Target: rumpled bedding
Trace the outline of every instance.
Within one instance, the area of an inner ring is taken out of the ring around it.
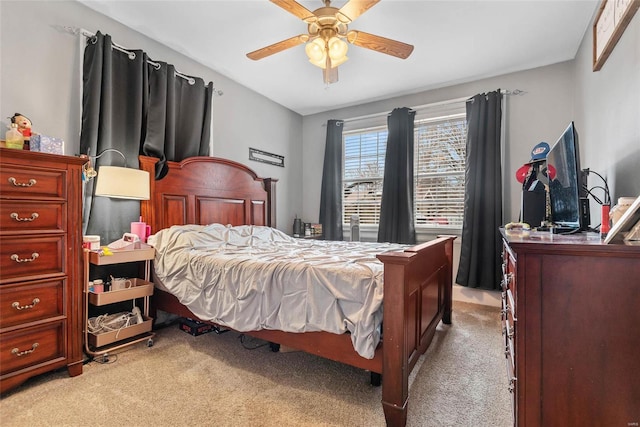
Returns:
[[[219,224],[174,226],[160,231],[148,240],[156,249],[154,268],[158,287],[173,294],[199,318],[242,332],[266,329],[294,332],[323,331],[339,334],[349,332],[355,350],[363,357],[371,359],[380,340],[383,293],[383,264],[375,257],[379,253],[392,250],[401,250],[407,247],[398,244],[359,242],[340,242],[293,238],[276,229],[251,225],[231,227]]]

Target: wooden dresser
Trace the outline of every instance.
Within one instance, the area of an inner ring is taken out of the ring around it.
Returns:
[[[82,195],[81,170],[86,160],[74,157],[0,148],[0,392],[4,392],[33,376],[66,366],[70,376],[82,374],[82,326],[83,312],[81,211]]]
[[[514,426],[637,426],[640,422],[640,246],[617,244],[603,245],[597,233],[584,233],[574,236],[561,236],[543,232],[533,232],[526,237],[516,233],[509,235],[501,229],[504,244],[503,257],[503,302],[502,319],[509,387],[513,394]]]

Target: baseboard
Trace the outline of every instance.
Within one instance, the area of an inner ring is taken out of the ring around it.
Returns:
[[[501,306],[501,291],[492,291],[480,289],[470,288],[454,284],[453,289],[453,300],[483,305],[499,307]]]

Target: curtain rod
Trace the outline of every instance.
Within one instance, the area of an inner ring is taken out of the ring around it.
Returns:
[[[435,106],[465,101],[469,101],[473,97],[468,96],[454,99],[416,106],[410,108],[414,110]],[[381,113],[375,113],[341,120],[345,123],[388,115],[390,114],[387,112],[383,112]],[[500,90],[501,94],[506,95],[521,95],[527,93],[519,89],[513,90]],[[321,125],[326,127],[326,122]]]
[[[63,27],[64,30],[72,34],[77,35],[81,35],[89,39],[94,38],[96,34],[82,28],[70,27]],[[121,46],[117,44],[112,41],[111,43],[113,48],[128,55],[130,59],[134,59],[136,54],[129,49],[125,47]],[[195,84],[195,79],[192,77],[175,70],[175,75],[184,79],[188,81],[190,85]],[[157,70],[159,70],[161,66],[158,62],[154,62],[152,59],[147,59],[147,63],[153,66]],[[213,93],[219,96],[223,96],[223,91],[219,90],[214,87],[213,89]]]
[[[466,101],[470,97],[462,97],[459,98],[427,104],[419,105],[420,106],[408,107],[412,109],[412,110],[421,109],[428,107],[436,106],[441,105],[445,105],[451,103]],[[361,120],[383,116],[389,115],[389,112],[384,112],[380,113],[376,113],[368,115],[351,118],[345,119],[341,121],[345,122],[345,123],[353,121]]]
[[[504,95],[524,95],[526,92],[519,89],[514,89],[516,90],[500,90],[500,93]],[[466,101],[468,102],[472,102],[474,98],[470,98]]]

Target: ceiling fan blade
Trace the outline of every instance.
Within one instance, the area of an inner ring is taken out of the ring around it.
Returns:
[[[381,0],[350,0],[340,9],[336,16],[340,21],[347,24],[353,21]]]
[[[348,32],[347,36],[347,40],[354,45],[390,55],[403,59],[405,59],[412,53],[414,46],[409,44],[360,31],[353,30]]]
[[[308,23],[314,22],[318,19],[313,13],[303,6],[297,2],[293,0],[269,0],[273,3]]]
[[[253,60],[258,60],[266,57],[271,55],[307,42],[309,40],[309,36],[306,34],[301,34],[262,48],[252,52],[246,54],[247,57]]]

